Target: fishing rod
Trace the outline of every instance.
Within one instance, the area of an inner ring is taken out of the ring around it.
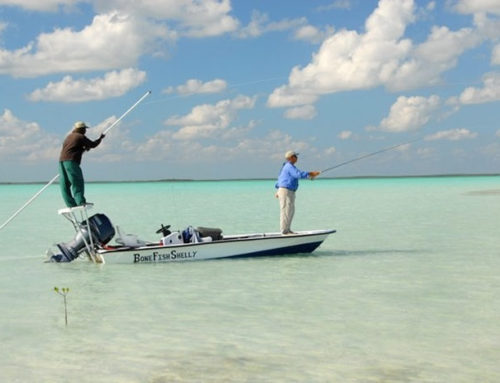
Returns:
[[[334,169],[345,165],[353,162],[373,156],[377,154],[378,154],[392,150],[402,146],[407,145],[421,140],[424,138],[419,138],[414,140],[389,147],[358,157],[341,163],[331,167],[325,169],[320,172],[323,173]]]
[[[29,205],[47,188],[56,181],[60,174],[57,174],[41,189],[32,197],[20,208],[12,215],[0,226],[0,230],[2,229],[19,214]],[[105,134],[104,135],[108,132],[115,126],[127,115],[141,102],[148,96],[152,93],[149,90],[124,113],[110,126],[101,134]]]

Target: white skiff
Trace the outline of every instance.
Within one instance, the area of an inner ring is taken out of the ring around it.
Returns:
[[[204,260],[222,258],[228,258],[282,255],[313,252],[330,235],[336,230],[314,230],[312,231],[303,231],[292,234],[283,235],[279,233],[263,233],[223,236],[222,239],[192,243],[157,245],[150,244],[138,247],[116,246],[97,249],[97,254],[107,263],[127,263],[131,264],[142,263],[153,263]]]
[[[189,227],[181,231],[170,231],[168,226],[163,226],[156,232],[161,234],[161,238],[154,242],[143,241],[133,234],[122,234],[119,227],[114,227],[108,217],[103,214],[95,214],[89,217],[88,212],[92,205],[58,210],[60,213],[72,223],[76,233],[74,239],[68,242],[57,244],[57,252],[47,252],[49,262],[69,262],[87,255],[89,259],[97,263],[123,263],[128,264],[172,262],[244,257],[267,256],[307,253],[313,252],[335,230],[320,230],[302,231],[285,235],[278,233],[259,233],[235,235],[222,235],[222,230],[218,228]],[[117,245],[108,244],[114,237]]]

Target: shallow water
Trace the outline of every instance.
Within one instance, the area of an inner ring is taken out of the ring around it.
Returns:
[[[500,243],[497,232],[500,201],[500,177],[445,177],[435,178],[343,179],[302,181],[298,194],[294,230],[332,228],[338,230],[312,255],[146,265],[96,265],[80,262],[69,264],[44,264],[42,255],[51,244],[72,239],[72,226],[55,213],[62,205],[57,186],[51,187],[5,228],[0,231],[0,303],[3,309],[0,321],[0,381],[13,382],[453,382],[500,382],[500,276]],[[87,198],[96,204],[95,211],[104,213],[123,230],[153,240],[161,223],[180,229],[188,225],[221,227],[226,234],[278,230],[279,214],[272,181],[195,182],[87,184]],[[43,185],[0,185],[0,220],[5,220]],[[53,291],[54,286],[71,288],[68,297],[68,327],[64,323],[63,299]]]

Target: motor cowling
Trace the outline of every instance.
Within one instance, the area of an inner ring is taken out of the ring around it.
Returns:
[[[115,234],[115,230],[111,222],[107,216],[103,214],[96,214],[88,218],[88,227],[85,221],[80,223],[81,228],[70,242],[64,243],[60,243],[56,245],[60,252],[60,254],[56,254],[51,257],[51,260],[57,262],[70,262],[77,258],[81,252],[86,251],[86,242],[90,247],[90,235],[92,235],[92,239],[94,246],[102,246],[108,243],[112,239]]]

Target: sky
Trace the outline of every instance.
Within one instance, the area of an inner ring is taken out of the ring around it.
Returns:
[[[44,182],[56,175],[61,144],[76,120],[89,124],[88,138],[95,139],[150,89],[152,93],[111,129],[99,147],[84,154],[82,166],[86,181],[123,180],[276,178],[288,149],[300,152],[297,167],[306,171],[323,170],[349,160],[399,144],[396,148],[321,174],[325,177],[500,173],[500,0],[121,0],[0,0],[0,182]]]

